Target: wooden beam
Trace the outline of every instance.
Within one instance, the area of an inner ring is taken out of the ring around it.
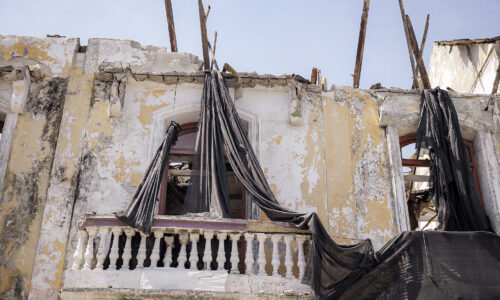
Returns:
[[[421,56],[420,58],[420,53],[417,40],[413,29],[411,21],[408,15],[405,16],[405,17],[407,21],[408,30],[410,41],[411,46],[413,51],[413,54],[417,63],[417,69],[420,73],[423,86],[424,89],[429,89],[431,88],[430,83],[424,62],[423,61]]]
[[[315,67],[313,67],[311,75],[311,84],[317,84],[317,77],[318,69]]]
[[[206,16],[205,14],[203,5],[202,0],[198,0],[199,11],[200,25],[202,41],[203,58],[204,62],[204,69],[209,71],[210,63],[208,47],[208,42],[206,24]]]
[[[354,71],[353,86],[355,88],[359,88],[360,80],[361,66],[362,68],[363,53],[366,33],[368,13],[369,9],[370,0],[364,0],[363,8],[360,25],[360,29],[358,42],[358,46],[357,50],[355,67]]]
[[[404,181],[419,182],[429,182],[430,175],[420,175],[406,174],[408,175],[404,175]]]
[[[214,45],[212,50],[213,52],[213,57],[211,61],[210,68],[211,71],[213,68],[214,61],[215,59],[215,55],[217,39],[217,31],[215,31],[214,38]]]
[[[429,24],[430,14],[427,14],[425,27],[421,42],[420,47],[419,57],[423,58],[423,55],[425,44],[428,31]]]
[[[173,52],[178,52],[176,37],[174,22],[173,15],[172,5],[171,0],[165,0],[166,15],[167,17],[169,36],[170,40],[171,50]]]
[[[404,6],[403,5],[402,0],[398,0],[399,2],[400,10],[402,18],[403,25],[405,33],[410,61],[412,70],[413,78],[413,85],[414,87],[418,87],[418,76],[415,68],[415,64],[413,59],[412,48],[410,42],[407,23],[405,16]]]
[[[486,58],[482,64],[480,69],[478,73],[477,73],[474,81],[473,82],[469,91],[469,93],[472,93],[476,86],[478,81],[481,79],[483,72],[489,61],[489,59],[495,47],[493,46],[488,53]]]

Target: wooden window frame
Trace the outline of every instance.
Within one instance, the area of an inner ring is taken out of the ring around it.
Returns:
[[[164,171],[162,178],[160,189],[159,200],[157,215],[165,215],[167,190],[168,173],[169,169],[167,165]],[[178,135],[179,137],[186,134],[196,132],[198,131],[198,122],[189,122],[181,125],[181,130]],[[172,147],[170,150],[168,164],[171,160],[171,157],[180,156],[194,156],[194,149],[176,149]],[[242,195],[243,219],[247,219],[247,194],[245,189],[243,187]]]
[[[402,148],[408,145],[416,142],[416,132],[399,138],[400,143],[401,155],[402,167],[430,167],[430,160],[408,159],[403,158],[402,153]],[[464,143],[466,147],[474,177],[475,182],[477,191],[480,199],[480,202],[484,210],[484,203],[479,177],[477,165],[474,153],[473,143],[464,139]]]

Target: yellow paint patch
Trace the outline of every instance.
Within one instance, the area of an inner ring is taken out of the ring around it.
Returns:
[[[130,181],[131,186],[136,187],[140,184],[144,176],[145,175],[141,172],[134,172],[131,174]]]
[[[23,57],[35,60],[41,62],[47,61],[51,62],[56,60],[50,56],[49,57],[47,49],[50,47],[50,43],[47,41],[41,41],[35,44],[28,44],[24,42],[24,38],[20,37],[18,41],[12,45],[8,47],[0,47],[0,52],[4,60],[9,60],[14,57]]]
[[[274,138],[268,143],[268,146],[271,146],[273,143],[277,145],[281,145],[280,144],[282,140],[283,136],[278,136]]]
[[[168,103],[164,103],[160,104],[154,105],[149,105],[141,104],[140,106],[139,119],[145,130],[147,130],[148,127],[151,123],[152,119],[152,115],[155,110],[165,107],[169,105]]]
[[[132,177],[133,175],[131,169],[133,166],[137,166],[141,163],[137,161],[132,163],[129,159],[125,159],[125,158],[122,153],[119,158],[114,161],[115,168],[116,172],[114,177],[116,181],[121,183],[130,182],[132,183]],[[142,179],[141,175],[136,173],[134,181],[139,179],[139,184]]]
[[[13,272],[7,267],[0,265],[0,293],[4,293],[8,291],[13,283]]]
[[[31,119],[31,115],[20,115],[17,125],[12,147],[10,160],[9,161],[9,168],[14,174],[19,174],[28,172],[32,166],[32,158],[40,153],[42,149],[42,142],[40,142],[39,138],[42,134],[43,128],[45,124],[45,120],[41,119],[37,120]],[[46,151],[49,151],[50,147],[45,147]]]

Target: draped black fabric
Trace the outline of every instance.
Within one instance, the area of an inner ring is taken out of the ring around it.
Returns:
[[[431,90],[426,90],[422,92],[420,112],[420,122],[418,128],[416,145],[418,154],[421,148],[426,148],[430,150],[431,161],[430,166],[430,183],[431,193],[438,213],[439,229],[450,231],[491,231],[487,217],[481,205],[470,164],[468,153],[463,141],[456,112],[453,104],[446,91],[439,88]]]
[[[440,300],[451,299],[500,299],[500,237],[492,233],[486,232],[454,232],[432,231],[418,231],[414,232],[403,232],[387,243],[377,254],[378,262],[376,266],[334,298],[345,299],[436,299]]]
[[[279,205],[270,188],[248,139],[242,123],[239,118],[222,74],[213,71],[206,72],[202,97],[202,109],[200,113],[199,132],[197,139],[193,170],[192,182],[184,203],[184,212],[195,213],[210,211],[210,207],[217,207],[224,217],[229,215],[229,202],[227,190],[227,179],[224,160],[224,152],[233,171],[259,208],[273,221],[289,222],[298,228],[311,230],[313,237],[312,244],[304,281],[312,286],[318,296],[334,295],[347,287],[373,265],[374,261],[373,247],[369,239],[356,245],[346,246],[337,245],[331,238],[315,213],[306,214],[293,212]]]
[[[176,122],[172,121],[162,142],[148,168],[141,183],[138,187],[132,199],[124,211],[116,214],[116,217],[121,221],[148,234],[150,233],[154,215],[154,211],[158,197],[163,174],[167,165],[170,148],[176,143],[178,134],[181,129],[180,125]]]

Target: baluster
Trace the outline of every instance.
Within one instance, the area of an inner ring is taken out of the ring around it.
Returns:
[[[272,255],[272,259],[271,263],[273,267],[273,271],[272,276],[278,277],[279,275],[278,271],[279,269],[280,263],[278,247],[278,244],[282,237],[282,235],[276,234],[272,234],[271,239],[273,244]]]
[[[199,240],[199,233],[190,233],[191,249],[189,261],[190,263],[190,269],[193,270],[198,270],[197,265],[199,259],[198,256],[197,244]]]
[[[219,241],[218,252],[216,260],[218,265],[217,270],[224,270],[224,264],[226,259],[225,255],[224,242],[227,237],[227,233],[225,232],[218,232],[217,235],[217,237]]]
[[[188,234],[186,233],[180,233],[179,236],[179,240],[181,244],[181,248],[177,259],[178,263],[178,268],[185,269],[185,262],[187,261],[187,257],[186,246],[188,239]]]
[[[144,268],[144,263],[146,259],[146,238],[149,237],[145,234],[141,232],[140,233],[140,238],[141,236],[140,244],[137,255],[137,263],[136,268]]]
[[[293,241],[293,236],[291,235],[286,235],[285,234],[284,239],[286,246],[285,262],[286,272],[286,278],[293,278],[293,271],[292,273],[293,262],[291,252],[291,246],[290,246],[292,239]]]
[[[90,270],[91,268],[92,261],[94,252],[94,239],[97,233],[98,228],[94,226],[87,227],[87,231],[89,235],[89,237],[86,249],[85,256],[84,254],[85,261],[83,269],[86,270]]]
[[[111,231],[113,236],[113,242],[111,247],[111,251],[109,256],[110,260],[110,263],[108,269],[112,270],[116,270],[116,262],[119,257],[119,238],[121,234],[122,230],[121,227],[112,227]]]
[[[164,238],[166,245],[166,251],[165,258],[166,262],[165,263],[165,267],[170,268],[173,260],[172,257],[172,248],[174,240],[174,236],[166,236]]]
[[[257,233],[257,239],[259,243],[259,249],[258,253],[257,262],[259,267],[258,271],[258,275],[267,275],[266,272],[265,268],[266,262],[266,258],[264,250],[264,245],[266,238],[267,240],[266,234],[262,233]]]
[[[306,239],[307,238],[303,235],[298,235],[297,234],[296,239],[298,250],[297,264],[299,269],[299,275],[298,279],[302,280],[305,271],[305,267],[306,265],[303,248],[304,243]]]
[[[107,254],[108,250],[106,246],[107,235],[109,232],[109,227],[102,227],[99,229],[100,241],[97,256],[97,260],[96,269],[102,270],[103,268],[103,264]]]
[[[150,258],[151,262],[151,266],[152,268],[156,268],[160,259],[160,242],[163,236],[164,232],[164,230],[160,228],[155,228],[153,231],[155,239],[152,251]]]
[[[78,236],[78,241],[73,258],[72,270],[80,270],[82,264],[83,256],[83,249],[86,245],[87,239],[87,232],[84,230],[79,229],[77,234]]]
[[[123,263],[120,269],[123,270],[128,270],[130,266],[129,265],[130,260],[132,257],[131,250],[132,252],[131,242],[132,238],[135,234],[135,230],[131,228],[127,228],[124,230],[126,237],[126,241],[123,253],[122,255]]]
[[[231,253],[230,260],[231,264],[231,268],[230,273],[234,274],[238,274],[240,273],[238,268],[239,258],[239,254],[238,249],[237,242],[240,238],[241,234],[239,233],[235,233],[237,234],[231,234],[230,236],[231,242],[232,240]]]
[[[214,235],[214,232],[212,231],[205,231],[204,233],[205,241],[206,239],[204,254],[203,259],[204,265],[204,269],[208,270],[212,269],[210,267],[211,260],[212,262],[212,257],[211,242]]]
[[[245,233],[244,236],[246,243],[245,265],[245,273],[248,275],[252,274],[252,270],[254,262],[252,247],[252,243],[254,239],[254,234],[250,233]]]

